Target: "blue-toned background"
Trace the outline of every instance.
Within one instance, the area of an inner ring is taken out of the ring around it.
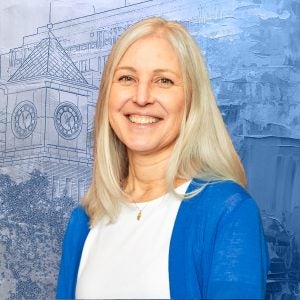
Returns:
[[[300,0],[235,0],[223,1],[181,0],[115,1],[85,0],[69,1],[53,0],[49,10],[49,0],[37,1],[8,0],[0,4],[0,224],[0,299],[50,299],[54,297],[62,237],[69,214],[89,185],[92,163],[92,121],[102,70],[112,45],[120,34],[132,23],[144,17],[157,15],[182,22],[192,34],[202,49],[208,65],[217,101],[236,147],[245,165],[249,182],[248,188],[260,207],[269,248],[271,263],[268,279],[267,299],[300,299],[300,62]]]

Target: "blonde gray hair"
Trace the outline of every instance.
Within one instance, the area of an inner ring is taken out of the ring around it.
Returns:
[[[136,23],[124,32],[113,47],[103,72],[94,120],[94,161],[92,182],[83,200],[83,204],[91,220],[91,225],[106,215],[112,221],[116,219],[118,215],[120,201],[126,197],[123,188],[123,184],[128,175],[128,159],[125,145],[118,139],[110,126],[108,118],[108,101],[114,73],[122,57],[126,51],[135,41],[153,34],[163,35],[172,45],[178,56],[181,66],[186,98],[186,107],[181,129],[172,153],[166,174],[166,180],[169,190],[174,192],[174,184],[175,178],[191,179],[196,177],[206,181],[225,180],[233,180],[244,187],[246,183],[245,172],[227,131],[213,94],[208,74],[203,57],[196,43],[185,28],[179,23],[162,19],[157,17],[153,17]]]

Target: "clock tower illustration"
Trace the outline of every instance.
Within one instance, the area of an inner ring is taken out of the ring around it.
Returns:
[[[98,88],[88,83],[71,59],[51,30],[53,26],[50,22],[46,36],[34,47],[32,51],[20,66],[9,79],[6,85],[6,114],[5,147],[3,165],[17,170],[32,169],[38,169],[47,175],[50,181],[52,198],[64,193],[76,199],[82,197],[89,184],[92,160],[91,122],[94,105],[92,99]]]

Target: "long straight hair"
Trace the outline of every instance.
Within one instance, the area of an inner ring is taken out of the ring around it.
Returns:
[[[110,126],[108,118],[108,102],[113,77],[116,69],[125,52],[133,43],[142,38],[158,33],[169,41],[178,55],[183,78],[186,104],[181,128],[170,158],[166,174],[166,180],[169,191],[174,193],[174,182],[176,178],[182,178],[188,180],[192,178],[199,178],[208,182],[218,180],[231,180],[243,186],[247,185],[245,173],[239,157],[234,148],[215,100],[212,90],[206,66],[200,50],[196,43],[185,28],[179,23],[156,17],[137,22],[124,32],[114,45],[104,69],[94,119],[94,161],[92,182],[83,200],[83,204],[91,221],[91,226],[106,215],[111,221],[116,220],[119,212],[119,205],[126,197],[123,188],[123,184],[128,175],[128,159],[126,147],[117,137]],[[186,197],[188,198],[199,192],[201,188]]]

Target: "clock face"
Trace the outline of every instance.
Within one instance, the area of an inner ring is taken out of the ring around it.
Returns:
[[[33,103],[28,101],[23,101],[17,105],[12,114],[12,130],[16,137],[21,138],[26,138],[31,135],[34,130],[36,126],[37,120],[37,111]]]
[[[58,132],[63,138],[68,139],[73,139],[78,136],[81,130],[82,126],[82,116],[79,110],[73,103],[68,102],[64,102],[58,106],[55,111],[54,116],[54,123],[56,128]]]

